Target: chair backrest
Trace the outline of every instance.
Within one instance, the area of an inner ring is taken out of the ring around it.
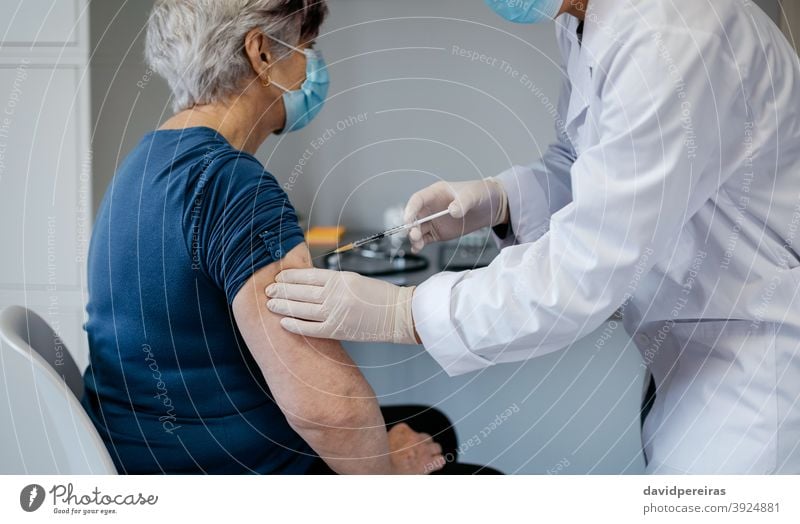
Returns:
[[[12,306],[0,312],[0,421],[0,474],[116,474],[116,470],[103,442],[74,392],[82,393],[82,382],[80,372],[63,343],[44,320],[33,312],[22,307]]]
[[[21,338],[24,343],[38,353],[64,381],[79,401],[83,397],[83,381],[82,374],[70,353],[59,337],[44,319],[34,312],[19,306],[11,306],[2,312],[4,331],[15,334]]]

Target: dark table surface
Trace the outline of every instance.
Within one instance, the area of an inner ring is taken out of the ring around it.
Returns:
[[[399,285],[411,286],[420,284],[432,276],[443,271],[461,271],[469,268],[460,265],[456,267],[442,263],[443,246],[449,245],[456,249],[456,253],[469,257],[483,253],[483,265],[498,253],[493,241],[487,237],[486,241],[482,241],[476,246],[467,246],[457,241],[426,246],[419,255],[427,259],[429,263],[427,269],[378,277]],[[326,260],[323,255],[333,250],[334,246],[310,248],[315,267],[326,267]],[[341,245],[366,237],[375,232],[360,230],[346,232]],[[448,261],[452,261],[452,249],[449,255]],[[410,252],[406,243],[406,250]]]

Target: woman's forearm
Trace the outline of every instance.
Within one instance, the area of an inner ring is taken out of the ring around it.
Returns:
[[[391,464],[389,456],[389,446],[385,424],[376,400],[373,396],[343,398],[333,403],[328,402],[322,406],[328,410],[324,413],[309,403],[309,413],[304,416],[288,416],[289,423],[326,463],[331,469],[340,474],[391,474]],[[365,381],[363,385],[371,391]]]

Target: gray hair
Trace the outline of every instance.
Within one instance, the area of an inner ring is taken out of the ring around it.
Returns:
[[[325,0],[157,0],[148,20],[145,56],[148,66],[167,81],[173,93],[173,107],[177,112],[201,104],[213,103],[240,92],[245,80],[252,77],[252,70],[244,50],[244,40],[247,33],[256,28],[285,42],[296,45],[316,37],[328,11]],[[290,50],[273,41],[272,48],[281,57]]]

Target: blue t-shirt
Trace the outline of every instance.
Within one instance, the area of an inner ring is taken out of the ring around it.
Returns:
[[[273,400],[262,374],[237,329],[230,305],[239,290],[257,270],[279,260],[305,239],[294,210],[277,182],[252,155],[234,149],[221,135],[209,128],[158,131],[147,134],[123,163],[107,191],[97,217],[89,252],[87,324],[90,352],[83,403],[104,440],[120,473],[304,473],[316,458],[309,446],[294,432]]]

